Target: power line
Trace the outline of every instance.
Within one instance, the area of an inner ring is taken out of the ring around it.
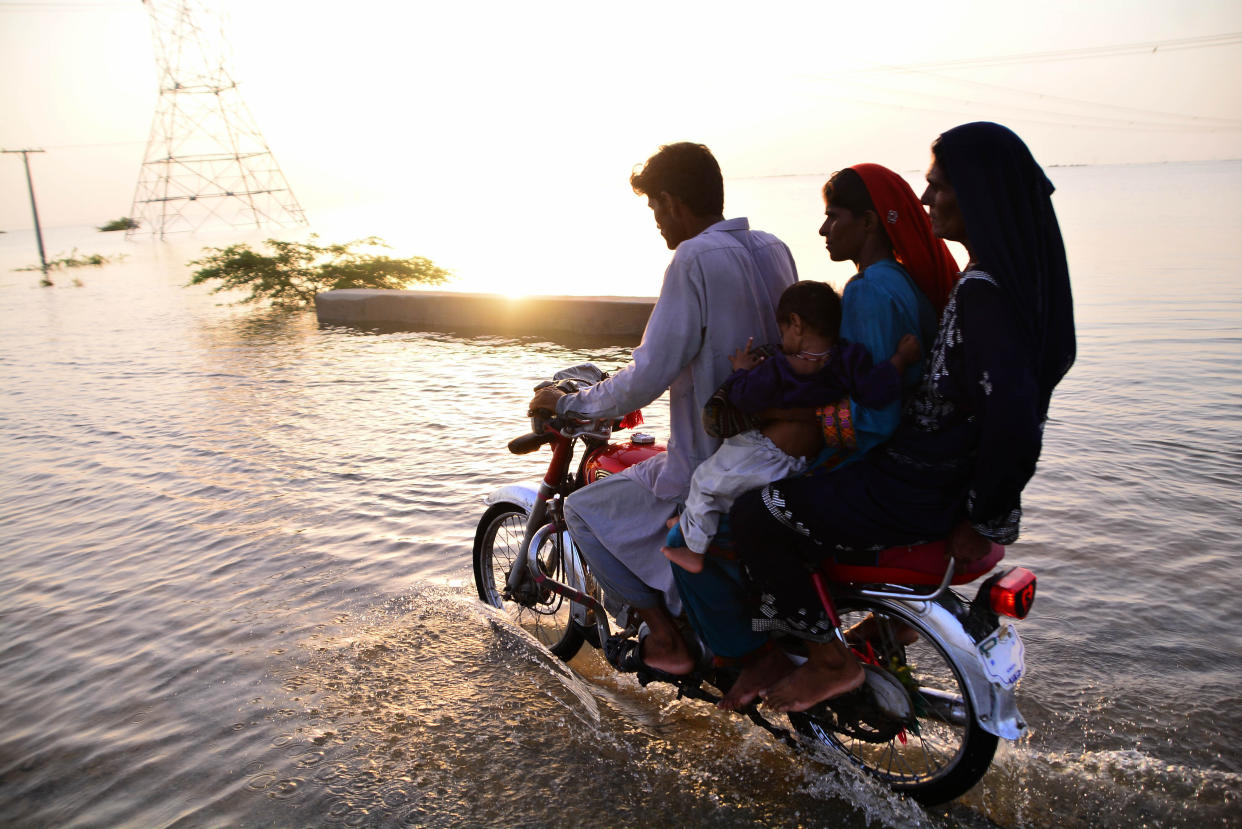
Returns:
[[[47,145],[46,149],[64,150],[91,149],[113,147],[122,147],[145,146],[146,142],[142,140],[133,140],[129,141],[106,142],[96,143],[85,143],[62,145]]]
[[[973,87],[1011,96],[1015,94],[1058,105],[1053,107],[1026,105],[1008,99],[998,103],[987,100],[973,100],[962,94],[926,92],[870,85],[874,91],[906,98],[937,99],[951,102],[960,108],[984,106],[1035,115],[1026,117],[1037,122],[1057,126],[1136,130],[1151,132],[1209,132],[1242,130],[1242,119],[1195,115],[1116,105],[1063,96],[1050,95],[943,74],[954,70],[1121,56],[1218,47],[1242,44],[1242,31],[1187,38],[1119,44],[1072,49],[902,64],[887,64],[848,70],[830,74],[806,76],[818,82],[848,79],[858,85],[860,76],[902,76],[926,79],[943,84]],[[921,111],[942,111],[933,108],[832,94],[832,98],[885,107]],[[1066,111],[1066,107],[1091,109],[1090,113]]]
[[[1160,51],[1179,51],[1237,45],[1242,44],[1242,32],[1236,32],[1171,40],[1139,42],[1063,50],[1059,50],[919,63],[881,65],[862,72],[897,72],[995,66],[1003,65],[1103,58],[1139,54],[1156,54]]]
[[[1033,111],[1029,108],[949,98],[941,95],[916,95],[895,90],[880,90],[893,94],[902,94],[904,102],[889,101],[832,91],[820,93],[823,98],[904,112],[919,112],[944,116],[949,115],[971,117],[978,115],[978,107],[985,106],[997,110]],[[1142,131],[1152,133],[1182,133],[1192,131],[1180,125],[1167,124],[1157,125],[1128,122],[1117,119],[1111,122],[1095,124],[1085,124],[1080,116],[1052,111],[1043,112],[1035,111],[1035,115],[1023,115],[1023,120],[1029,123],[1071,129],[1105,129],[1109,130]],[[954,102],[956,106],[922,105],[922,99],[935,98]],[[1227,131],[1242,130],[1242,126],[1213,128],[1199,131]]]
[[[947,102],[957,113],[970,114],[966,107],[986,107],[1019,113],[1029,120],[1039,123],[1080,128],[1135,130],[1158,133],[1242,131],[1242,119],[1218,119],[1195,116],[1166,114],[1162,117],[1175,120],[1157,120],[1111,116],[1106,114],[1093,115],[1046,107],[1032,106],[1010,100],[998,102],[981,98],[973,99],[967,95],[898,89],[863,83],[854,87],[868,87],[874,92],[899,97],[901,102],[885,101],[828,92],[828,97],[890,108],[935,112],[949,112],[947,108],[927,106],[936,101]],[[1052,96],[1001,87],[990,88],[1040,98],[1058,99]],[[1108,106],[1074,99],[1065,99],[1080,107],[1104,108]],[[955,79],[945,79],[956,84]]]
[[[922,72],[918,74],[933,80],[972,86],[1009,94],[1015,93],[1050,101],[1066,103],[1074,106],[1087,107],[1097,111],[1102,109],[1139,116],[1169,119],[1190,126],[1216,126],[1226,128],[1242,128],[1242,119],[1192,115],[1118,105],[1038,92],[962,78],[953,78],[931,72]]]
[[[0,0],[0,11],[8,10],[23,11],[35,11],[65,9],[95,9],[102,10],[129,9],[134,5],[131,3],[123,3],[112,0],[100,3],[85,2],[85,0],[56,0],[52,2],[30,2],[30,0]]]

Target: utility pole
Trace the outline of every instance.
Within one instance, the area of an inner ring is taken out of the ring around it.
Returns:
[[[209,0],[143,0],[150,17],[159,84],[159,96],[148,144],[133,201],[131,217],[141,220],[140,227],[127,230],[127,239],[146,232],[162,238],[169,232],[192,232],[208,224],[238,228],[283,227],[307,224],[306,218],[255,121],[246,106],[228,68],[228,44],[218,15],[209,6]]]
[[[11,154],[21,153],[25,169],[31,206],[44,283],[50,285],[51,281],[48,276],[48,268],[37,208],[28,158],[28,153],[43,153],[43,149],[23,149],[21,150],[0,150],[0,153]]]

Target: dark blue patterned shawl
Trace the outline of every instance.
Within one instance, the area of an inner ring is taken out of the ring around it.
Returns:
[[[942,134],[933,145],[933,153],[955,191],[977,267],[992,275],[1012,305],[1040,385],[1041,417],[1046,415],[1052,390],[1070,368],[1077,354],[1071,290],[1063,240],[1050,198],[1054,188],[1022,140],[1008,128],[989,122],[976,122],[957,127]]]

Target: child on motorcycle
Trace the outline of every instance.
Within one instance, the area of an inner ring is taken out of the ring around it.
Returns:
[[[734,370],[715,397],[724,397],[750,427],[726,438],[720,448],[694,471],[689,495],[679,520],[671,527],[663,554],[682,569],[697,573],[703,569],[703,557],[717,531],[720,519],[741,493],[803,472],[821,448],[823,437],[814,409],[834,403],[846,395],[866,406],[881,407],[900,397],[902,372],[921,358],[920,346],[914,334],[904,335],[890,359],[875,366],[865,347],[839,338],[841,300],[830,284],[801,280],[783,291],[776,312],[782,342],[752,350],[753,338],[729,358]]]

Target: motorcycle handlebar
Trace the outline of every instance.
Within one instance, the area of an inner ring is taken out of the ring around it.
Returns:
[[[555,437],[555,432],[546,431],[542,433],[530,433],[516,438],[509,442],[508,449],[511,453],[518,455],[528,454],[551,442]]]
[[[509,451],[514,454],[528,454],[560,437],[572,439],[582,437],[607,441],[613,430],[620,425],[620,421],[602,420],[577,420],[560,417],[548,417],[537,414],[531,417],[531,433],[514,439],[508,445]]]

